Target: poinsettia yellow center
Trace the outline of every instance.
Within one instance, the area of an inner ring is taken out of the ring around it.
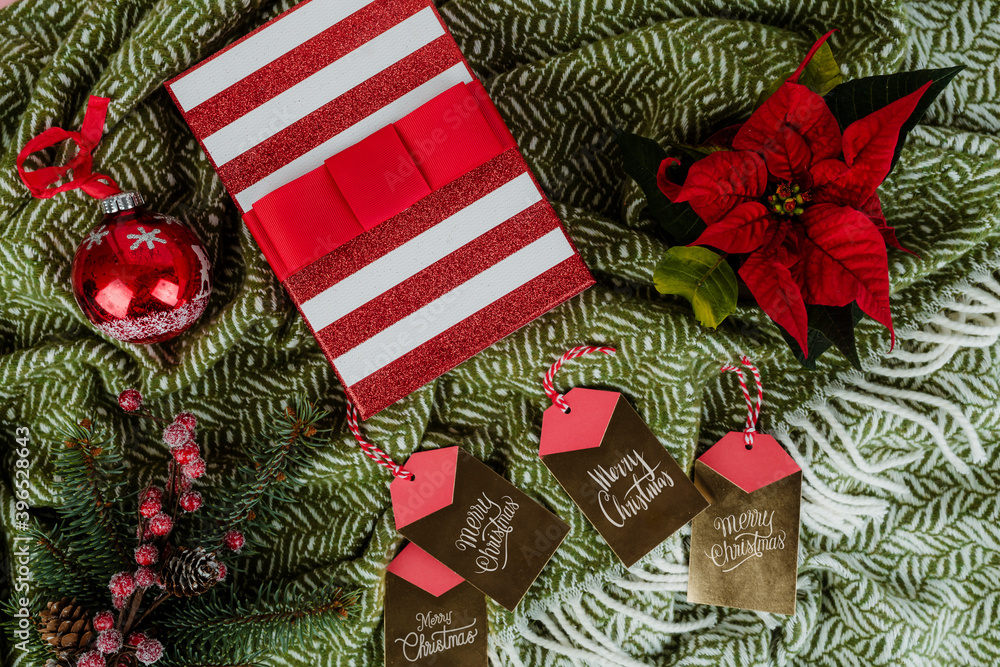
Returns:
[[[804,206],[811,198],[808,191],[803,191],[798,185],[787,182],[777,185],[775,193],[767,197],[767,204],[774,213],[784,216],[796,216],[802,214],[804,210]]]

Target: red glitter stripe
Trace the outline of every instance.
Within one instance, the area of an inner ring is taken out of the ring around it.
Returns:
[[[453,39],[447,33],[432,42],[255,146],[216,169],[230,193],[238,193],[326,141],[463,60],[462,55]]]
[[[427,6],[426,0],[379,0],[355,13],[246,77],[233,83],[225,90],[188,111],[186,118],[188,124],[197,135],[204,137],[208,136],[388,30]]]
[[[520,175],[529,170],[517,149],[511,149],[433,193],[391,219],[356,237],[288,278],[283,284],[296,304],[304,303],[374,260],[402,245]]]
[[[306,0],[294,6],[277,16],[262,24],[239,39],[228,45],[181,73],[165,82],[165,86],[169,91],[174,83],[195,71],[207,65],[223,54],[267,28],[273,24],[281,20],[291,13],[299,10],[309,4],[312,0]],[[183,108],[177,103],[178,109]],[[177,102],[176,97],[174,99],[175,105]]]
[[[423,307],[556,228],[560,227],[559,221],[546,202],[539,202],[519,214],[348,314],[315,335],[326,353],[335,358]]]
[[[367,418],[468,359],[593,284],[593,278],[577,254],[547,272],[392,363],[346,389],[346,393],[358,408],[363,418]]]

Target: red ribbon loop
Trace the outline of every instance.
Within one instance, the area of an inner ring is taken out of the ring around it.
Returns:
[[[101,139],[110,98],[90,96],[80,132],[68,131],[58,127],[51,127],[29,141],[17,156],[16,166],[22,180],[35,198],[50,198],[58,193],[75,189],[81,189],[90,196],[101,199],[121,192],[113,179],[105,175],[92,173],[93,156],[92,152]],[[29,155],[66,141],[71,139],[79,148],[77,154],[63,166],[50,166],[28,172],[22,166]],[[57,183],[71,170],[74,178],[62,185],[51,187]]]
[[[731,365],[725,365],[721,367],[721,372],[734,371],[739,377],[740,385],[746,401],[748,410],[747,423],[745,430],[745,442],[748,447],[753,445],[757,422],[760,414],[763,398],[763,389],[759,371],[752,363],[748,357],[744,355],[741,359],[742,364],[750,370],[754,378],[758,392],[756,406],[754,406],[747,384],[743,370],[737,366]]]
[[[569,350],[558,359],[548,370],[543,379],[543,387],[550,400],[565,413],[570,412],[570,407],[566,402],[562,394],[557,391],[554,386],[554,376],[565,362],[583,355],[595,352],[600,352],[607,355],[615,353],[616,349],[611,347],[589,346],[579,346]]]

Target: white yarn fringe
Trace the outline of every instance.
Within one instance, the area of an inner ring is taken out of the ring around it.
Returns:
[[[973,273],[950,301],[944,303],[921,327],[897,332],[899,344],[887,364],[876,366],[864,373],[851,371],[793,413],[784,426],[772,430],[803,470],[802,523],[817,533],[829,536],[850,535],[887,513],[888,501],[879,498],[836,491],[823,481],[818,460],[892,497],[907,497],[911,491],[890,473],[927,455],[919,449],[873,462],[865,457],[863,446],[847,430],[843,416],[852,411],[877,409],[914,424],[928,434],[946,460],[962,473],[970,472],[969,465],[952,445],[955,432],[961,433],[975,464],[986,460],[983,444],[966,410],[979,407],[963,400],[961,387],[952,384],[952,399],[916,390],[887,385],[878,380],[912,382],[941,370],[963,349],[992,347],[1000,338],[1000,285],[989,267]],[[562,665],[584,666],[644,667],[621,648],[628,638],[620,635],[621,623],[601,630],[588,608],[601,608],[662,635],[678,634],[714,627],[719,619],[714,608],[695,621],[675,622],[651,615],[614,597],[642,599],[648,593],[681,593],[687,590],[688,569],[683,553],[668,554],[664,545],[621,576],[608,579],[606,573],[592,575],[572,593],[546,605],[537,603],[502,632],[490,636],[489,658],[493,667],[525,667],[518,646],[526,642],[563,658]],[[813,561],[837,570],[836,560],[819,556]]]

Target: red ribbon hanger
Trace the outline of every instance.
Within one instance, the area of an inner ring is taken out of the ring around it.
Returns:
[[[93,158],[92,152],[101,139],[110,98],[90,96],[81,130],[76,132],[57,127],[50,128],[28,141],[17,157],[16,166],[21,179],[35,198],[50,198],[61,192],[80,189],[92,197],[100,199],[122,192],[114,180],[105,175],[92,172]],[[26,171],[23,165],[29,155],[56,145],[67,140],[73,141],[78,147],[77,154],[64,165],[44,167],[33,171]],[[71,170],[74,178],[65,183],[52,188]]]

